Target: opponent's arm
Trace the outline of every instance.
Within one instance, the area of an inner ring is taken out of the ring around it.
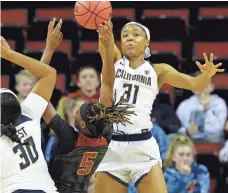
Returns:
[[[115,78],[114,58],[114,40],[112,32],[112,23],[113,22],[110,21],[106,22],[98,28],[99,38],[99,47],[101,51],[102,49],[103,54],[101,55],[103,63],[102,70],[102,82],[100,96],[100,103],[106,106],[111,106],[112,104],[111,100],[113,97],[113,89]]]
[[[33,86],[32,92],[42,97],[43,98],[47,101],[49,101],[53,91],[55,85],[56,79],[56,71],[55,69],[51,67],[46,65],[39,61],[21,54],[10,49],[10,47],[4,38],[1,35],[1,57],[14,63],[30,71],[38,80],[34,87]]]
[[[216,74],[216,72],[224,72],[224,69],[218,69],[222,64],[223,63],[219,63],[215,65],[213,63],[213,54],[210,55],[210,62],[208,59],[205,53],[204,54],[205,64],[202,65],[202,64],[197,61],[196,60],[196,64],[199,68],[202,73],[196,77],[192,77],[188,75],[179,72],[169,65],[167,64],[156,64],[155,63],[154,68],[158,76],[158,80],[159,88],[164,84],[166,83],[174,87],[186,89],[198,92],[201,92],[208,84],[211,80],[212,76]]]
[[[41,58],[41,62],[45,63],[45,64],[49,65],[52,57],[55,50],[61,42],[62,40],[63,35],[61,31],[62,23],[62,22],[61,18],[55,28],[55,17],[49,24],[48,29],[46,41],[46,46],[44,50],[43,54]],[[43,115],[44,121],[45,119],[46,124],[49,124],[50,122],[56,114],[57,114],[55,109],[51,103],[50,100],[48,104],[48,105]]]

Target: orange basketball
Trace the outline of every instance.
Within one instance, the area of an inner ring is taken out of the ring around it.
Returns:
[[[111,17],[112,11],[112,7],[110,1],[77,1],[75,4],[74,11],[74,15],[77,22],[79,24],[85,28],[90,29],[97,29],[99,25],[105,21],[105,20],[109,20]]]

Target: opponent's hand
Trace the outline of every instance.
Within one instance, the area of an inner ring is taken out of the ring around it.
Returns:
[[[8,59],[9,59],[10,56],[12,51],[9,45],[5,39],[1,36],[0,35],[1,41],[1,58]]]
[[[99,39],[102,43],[104,46],[108,46],[110,43],[110,41],[114,41],[113,34],[112,29],[113,31],[113,25],[111,21],[111,20],[107,21],[106,21],[98,27],[97,31],[99,35]]]
[[[51,21],[50,22],[48,27],[48,31],[46,41],[46,47],[47,47],[53,50],[53,51],[59,46],[62,41],[63,35],[61,31],[62,23],[63,23],[61,18],[56,26],[55,25],[56,20],[55,18]]]
[[[196,61],[196,64],[202,73],[210,77],[211,77],[217,73],[218,72],[224,72],[224,69],[219,69],[219,68],[222,64],[223,63],[219,63],[215,65],[214,66],[213,59],[213,53],[210,54],[210,61],[209,61],[207,56],[206,53],[203,53],[204,58],[205,62],[205,64],[201,64],[200,62]]]

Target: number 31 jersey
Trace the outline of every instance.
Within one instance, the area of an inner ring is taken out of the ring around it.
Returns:
[[[47,106],[47,102],[43,98],[38,95],[34,93],[30,93],[23,103],[21,105],[22,113],[21,117],[17,120],[16,126],[17,134],[21,141],[28,145],[21,145],[17,143],[13,143],[9,138],[3,135],[0,140],[1,158],[1,178],[0,182],[1,192],[7,193],[11,193],[19,189],[38,190],[43,190],[44,192],[53,193],[57,192],[53,181],[50,176],[46,162],[44,158],[43,153],[41,147],[41,135],[40,120],[43,113]]]
[[[132,124],[126,123],[126,126],[119,124],[118,125],[114,124],[114,128],[115,132],[114,134],[130,134],[141,133],[143,129],[152,129],[152,124],[150,116],[152,108],[153,103],[158,93],[157,75],[153,68],[151,64],[147,61],[136,69],[132,69],[129,65],[129,60],[124,57],[115,63],[115,73],[114,94],[117,101],[124,99],[127,103],[135,105],[133,109],[137,115],[132,115],[129,117]]]

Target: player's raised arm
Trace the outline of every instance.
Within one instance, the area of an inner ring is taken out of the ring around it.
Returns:
[[[56,20],[55,18],[49,23],[48,28],[47,36],[46,41],[46,46],[44,50],[43,54],[41,58],[41,62],[45,63],[45,64],[49,65],[52,57],[55,50],[60,44],[62,41],[63,35],[61,31],[62,24],[62,20],[61,18],[56,26],[55,25]],[[49,101],[48,105],[43,115],[43,117],[46,123],[49,124],[49,123],[56,114],[57,114],[55,109],[53,106],[50,101]]]
[[[202,74],[201,74],[196,77],[192,77],[188,75],[179,72],[169,65],[167,64],[155,64],[154,66],[155,70],[158,75],[158,84],[160,88],[164,83],[166,83],[174,87],[186,89],[198,92],[201,92],[208,84],[211,80],[212,76],[213,76],[218,72],[224,72],[224,69],[219,69],[219,68],[222,64],[223,63],[219,63],[215,65],[213,63],[213,54],[210,55],[210,60],[208,60],[207,55],[204,53],[205,64],[202,64],[197,61],[196,60],[196,64],[199,68]]]
[[[115,78],[114,58],[114,40],[112,31],[113,27],[111,21],[105,21],[105,23],[98,28],[100,48],[103,50],[103,54],[101,55],[103,64],[102,69],[102,83],[100,97],[100,103],[106,106],[111,106],[112,104],[110,99],[114,98],[113,97],[113,89]]]
[[[33,89],[32,88],[32,92],[42,97],[47,101],[49,100],[52,94],[53,90],[56,80],[56,70],[51,67],[46,65],[39,61],[21,54],[17,52],[10,49],[10,47],[4,38],[1,35],[1,57],[14,63],[30,71],[38,80]]]
[[[120,51],[116,45],[115,43],[114,45],[114,64],[123,57],[122,56],[122,55]],[[102,44],[99,38],[99,51],[102,59],[103,57],[104,59],[105,49],[105,48]]]

